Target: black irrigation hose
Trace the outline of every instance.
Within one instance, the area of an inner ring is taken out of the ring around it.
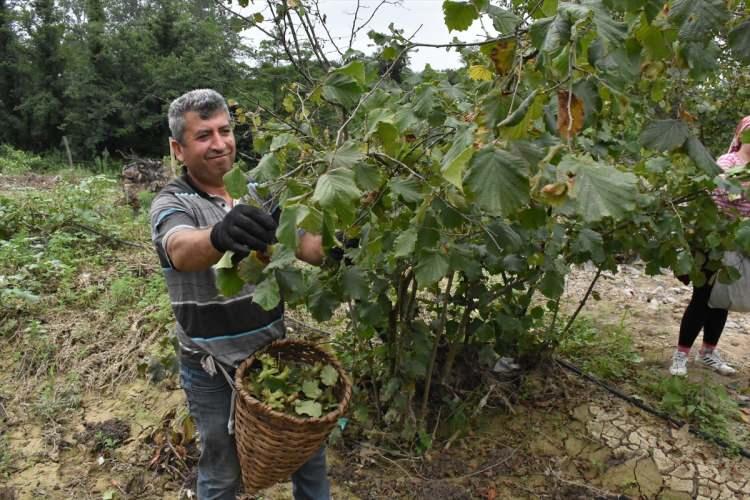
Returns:
[[[595,384],[635,406],[653,415],[660,417],[676,427],[682,427],[687,423],[655,408],[640,400],[626,394],[619,389],[608,384],[585,372],[570,362],[555,356],[555,361],[561,366]],[[687,427],[691,433],[716,444],[726,449],[733,450],[738,450],[739,454],[746,458],[750,458],[750,451],[742,447],[734,446],[722,439],[692,426]]]

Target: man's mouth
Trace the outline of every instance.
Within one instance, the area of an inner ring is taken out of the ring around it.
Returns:
[[[226,153],[224,153],[224,154],[207,157],[208,160],[211,160],[225,157],[229,155],[230,153],[228,152]]]

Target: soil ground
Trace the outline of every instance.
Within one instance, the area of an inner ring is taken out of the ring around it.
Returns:
[[[345,433],[342,442],[329,449],[330,475],[335,499],[413,498],[418,499],[588,498],[645,498],[678,499],[750,498],[750,462],[688,432],[689,428],[676,428],[554,364],[541,373],[530,374],[523,382],[525,396],[509,404],[498,394],[507,387],[492,388],[485,407],[467,433],[416,458],[349,438]],[[79,405],[57,424],[43,424],[31,415],[27,387],[9,370],[0,370],[0,473],[0,499],[193,499],[195,444],[186,437],[184,395],[172,376],[155,383],[141,377],[123,378],[123,383],[87,389]],[[584,311],[598,325],[624,325],[643,361],[642,369],[666,376],[683,308],[691,291],[669,275],[645,276],[641,265],[623,265],[616,276],[603,275],[595,289],[602,299],[590,302]],[[690,363],[690,380],[720,383],[739,399],[747,390],[750,316],[731,314],[720,346],[739,371],[735,377],[722,377]],[[595,273],[584,266],[572,272],[566,287],[565,310],[572,311]],[[264,491],[262,499],[291,498],[289,483]],[[0,364],[11,367],[15,360],[7,344],[0,346]],[[0,177],[0,190],[11,190],[19,180]],[[34,188],[45,189],[57,182],[34,177]],[[74,318],[49,318],[68,330]],[[620,386],[628,394],[634,389],[625,380]]]

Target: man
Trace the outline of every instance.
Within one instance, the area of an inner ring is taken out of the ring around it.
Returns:
[[[234,436],[228,433],[232,389],[224,376],[213,368],[213,360],[223,364],[231,376],[239,363],[255,351],[274,340],[284,336],[283,304],[271,311],[265,311],[252,302],[253,285],[247,285],[236,297],[226,298],[217,293],[213,266],[228,249],[242,256],[253,250],[263,250],[273,241],[277,222],[267,211],[235,202],[224,188],[223,175],[232,168],[235,158],[235,142],[228,108],[222,96],[213,90],[199,89],[186,93],[172,102],[169,109],[170,143],[176,158],[184,164],[183,175],[167,184],[153,201],[150,214],[153,240],[163,268],[176,321],[176,333],[180,346],[180,374],[191,414],[196,421],[201,441],[201,455],[198,466],[197,492],[199,500],[234,499],[240,484],[240,470],[236,454]],[[292,476],[294,499],[326,499],[330,497],[324,450],[322,449]],[[314,265],[323,261],[321,237],[310,234],[301,234],[297,257]]]

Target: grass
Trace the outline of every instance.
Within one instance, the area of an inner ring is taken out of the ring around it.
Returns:
[[[165,285],[155,255],[150,247],[148,218],[144,211],[136,214],[125,204],[118,180],[113,175],[70,170],[50,160],[0,146],[0,175],[16,175],[26,173],[55,173],[56,182],[44,182],[29,189],[9,189],[0,194],[0,334],[13,361],[12,369],[26,386],[17,392],[18,397],[32,402],[31,413],[45,421],[63,419],[68,410],[80,404],[80,391],[87,386],[97,386],[137,375],[135,356],[163,352],[157,341],[173,320]],[[78,373],[75,383],[67,377],[68,373]]]
[[[713,382],[707,377],[699,383],[693,382],[684,377],[675,377],[646,372],[640,377],[639,384],[650,398],[655,401],[662,411],[691,424],[710,435],[720,439],[735,449],[748,437],[744,425],[736,425],[742,422],[739,406],[723,385]]]
[[[590,319],[583,317],[576,321],[566,336],[560,343],[558,353],[580,365],[583,370],[605,380],[620,380],[631,375],[642,360],[640,355],[635,351],[632,338],[626,328],[624,318],[615,327],[597,327]]]
[[[560,344],[558,353],[576,363],[585,371],[601,379],[612,382],[621,387],[626,384],[646,396],[650,403],[669,415],[682,420],[736,448],[742,440],[747,439],[747,432],[741,424],[739,407],[724,386],[707,379],[698,384],[685,378],[668,376],[663,369],[655,371],[641,363],[641,358],[634,348],[632,339],[623,320],[615,327],[597,327],[592,320],[580,317]]]
[[[5,436],[0,435],[0,478],[8,479],[13,471],[14,455],[13,450],[11,449],[7,439]]]

